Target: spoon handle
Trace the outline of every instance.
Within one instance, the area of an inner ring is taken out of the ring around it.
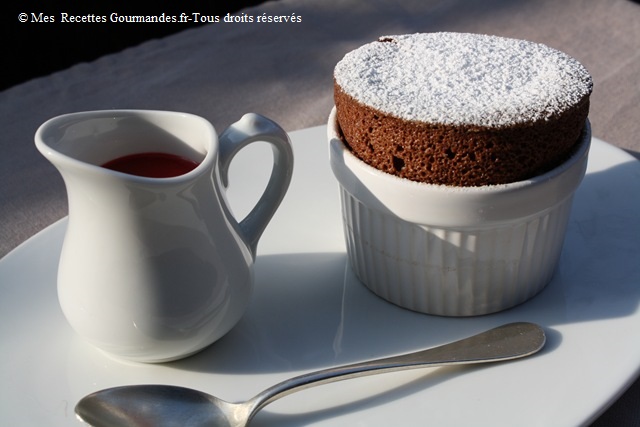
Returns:
[[[504,325],[461,340],[422,351],[336,367],[301,375],[279,383],[263,391],[251,399],[252,407],[252,415],[265,406],[274,401],[295,392],[319,385],[352,378],[390,372],[427,367],[463,364],[475,364],[509,360],[527,356],[535,353],[543,347],[546,340],[544,330],[534,323],[517,322]]]

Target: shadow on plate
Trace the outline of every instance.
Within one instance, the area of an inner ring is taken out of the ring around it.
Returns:
[[[174,368],[203,372],[235,374],[250,374],[318,369],[329,366],[413,351],[458,339],[501,324],[516,321],[536,322],[547,328],[565,324],[594,321],[631,315],[637,311],[640,298],[640,289],[637,285],[640,275],[640,248],[636,239],[640,234],[640,200],[631,196],[637,192],[640,175],[639,163],[631,159],[618,165],[588,174],[576,195],[560,264],[552,281],[539,295],[519,306],[496,314],[469,318],[447,318],[416,313],[395,306],[374,295],[359,282],[349,267],[345,253],[282,254],[259,256],[256,265],[256,282],[254,299],[245,317],[227,336],[195,356],[168,365]]]

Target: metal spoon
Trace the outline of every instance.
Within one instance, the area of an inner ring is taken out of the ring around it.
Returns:
[[[367,375],[436,366],[494,362],[520,358],[536,353],[545,345],[545,335],[543,329],[536,324],[519,322],[507,324],[456,342],[413,353],[327,369],[295,377],[268,388],[246,402],[230,403],[202,392],[186,388],[164,385],[137,385],[112,388],[93,393],[80,400],[75,410],[81,420],[95,427],[109,427],[125,426],[129,427],[156,426],[171,427],[206,426],[245,427],[258,411],[270,403],[294,392],[318,385]]]

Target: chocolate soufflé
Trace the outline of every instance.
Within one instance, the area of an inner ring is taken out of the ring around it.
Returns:
[[[487,35],[460,33],[419,33],[408,35],[386,36],[350,52],[336,65],[334,73],[334,99],[343,140],[357,157],[377,169],[417,182],[455,186],[477,186],[501,184],[524,180],[551,170],[569,157],[585,125],[593,83],[590,74],[578,61],[564,53],[544,45],[528,41]]]

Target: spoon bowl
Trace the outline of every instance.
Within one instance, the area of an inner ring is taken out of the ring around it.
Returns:
[[[518,322],[504,325],[455,342],[421,351],[326,369],[298,376],[279,383],[261,392],[246,402],[231,403],[197,390],[167,385],[136,385],[116,387],[95,392],[81,399],[74,410],[81,420],[94,427],[140,427],[145,426],[168,427],[194,427],[198,426],[241,427],[246,426],[259,410],[270,403],[296,391],[341,380],[382,373],[436,366],[486,363],[510,360],[529,356],[543,348],[546,340],[544,330],[535,323]]]
[[[76,413],[81,420],[93,426],[163,426],[167,427],[212,426],[229,427],[239,425],[234,419],[236,413],[242,413],[242,405],[230,403],[199,391],[183,387],[164,385],[156,385],[149,384],[117,387],[103,390],[87,396],[80,401],[76,408]]]

